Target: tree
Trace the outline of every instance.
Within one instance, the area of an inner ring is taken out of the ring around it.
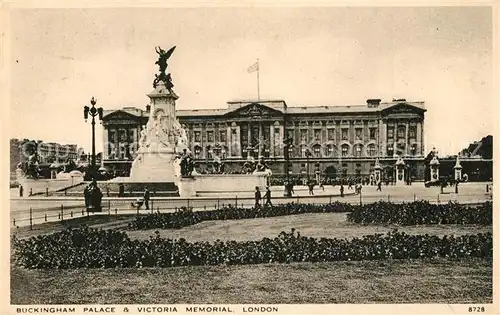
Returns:
[[[463,149],[460,153],[463,155],[468,156],[479,156],[483,158],[484,159],[492,159],[493,157],[493,139],[492,135],[487,135],[489,136],[483,137],[480,141],[476,141],[470,144],[467,148]]]

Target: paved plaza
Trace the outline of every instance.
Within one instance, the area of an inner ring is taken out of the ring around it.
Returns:
[[[375,186],[364,186],[361,195],[354,193],[354,189],[350,190],[345,187],[345,197],[340,197],[339,187],[325,186],[324,190],[316,186],[314,190],[314,195],[310,196],[306,186],[296,186],[294,197],[288,198],[283,197],[284,188],[280,186],[272,186],[273,204],[279,204],[292,202],[299,203],[309,203],[324,204],[336,201],[356,204],[361,202],[370,203],[379,201],[406,202],[417,200],[427,200],[433,203],[445,203],[451,201],[463,203],[475,203],[492,200],[491,188],[486,193],[486,185],[492,183],[464,183],[459,186],[459,194],[455,193],[454,187],[445,188],[442,195],[439,187],[426,188],[422,183],[415,183],[410,186],[382,186],[382,191],[377,191]],[[62,215],[64,219],[85,215],[83,197],[38,197],[23,198],[11,197],[11,222],[16,221],[16,226],[29,225],[30,207],[32,210],[32,220],[33,224],[60,220]],[[179,208],[188,206],[195,211],[216,209],[229,204],[244,207],[252,207],[254,203],[253,195],[247,194],[234,196],[228,194],[220,196],[188,198],[174,197],[153,197],[149,206],[155,211],[172,212]],[[138,212],[131,204],[137,198],[129,198],[103,197],[103,214],[132,214]],[[146,209],[142,206],[141,212],[146,213]]]

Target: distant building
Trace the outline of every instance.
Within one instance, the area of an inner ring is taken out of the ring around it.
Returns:
[[[77,157],[77,144],[61,144],[52,142],[46,143],[40,140],[18,139],[10,139],[10,165],[11,171],[15,171],[15,170],[20,162],[26,162],[29,156],[36,151],[38,153],[39,163],[43,164],[60,163],[64,163],[69,159],[76,161]]]
[[[41,163],[65,163],[69,159],[76,161],[77,157],[77,144],[66,144],[64,145],[57,143],[52,142],[48,143],[43,142],[38,145],[38,153]]]
[[[293,138],[293,147],[289,150],[290,162],[290,170],[292,174],[304,177],[309,170],[310,175],[321,173],[333,177],[351,177],[367,176],[371,174],[377,158],[384,171],[384,177],[393,178],[393,167],[398,156],[402,156],[409,169],[408,176],[418,179],[424,179],[424,115],[426,111],[423,102],[408,102],[403,99],[383,103],[378,99],[369,99],[365,105],[326,106],[288,106],[284,100],[230,101],[226,109],[177,110],[177,117],[187,131],[189,143],[199,171],[209,170],[214,158],[218,157],[225,163],[225,172],[238,172],[249,157],[264,157],[275,174],[284,174],[285,165],[283,140],[287,137]],[[105,111],[103,119],[103,142],[105,146],[103,152],[103,163],[107,169],[127,173],[136,154],[141,129],[148,121],[150,106],[143,110],[133,107]]]

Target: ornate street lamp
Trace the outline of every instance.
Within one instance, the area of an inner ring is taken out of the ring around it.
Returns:
[[[97,108],[95,107],[96,103],[96,101],[93,96],[90,101],[91,105],[91,107],[87,106],[84,106],[84,118],[86,123],[89,115],[92,117],[91,123],[92,129],[92,145],[91,162],[89,171],[92,177],[92,179],[95,179],[96,154],[95,151],[95,119],[96,115],[100,119],[102,124],[103,113],[103,109],[101,107]]]
[[[307,182],[309,183],[310,178],[309,169],[309,158],[312,157],[312,154],[310,150],[308,149],[310,148],[306,148],[305,152],[307,163]]]
[[[293,185],[290,183],[289,172],[290,174],[289,167],[289,148],[292,147],[293,141],[292,137],[287,137],[283,142],[284,146],[284,150],[285,166],[286,181],[285,188],[284,196],[287,197],[291,197],[292,195],[291,193]]]

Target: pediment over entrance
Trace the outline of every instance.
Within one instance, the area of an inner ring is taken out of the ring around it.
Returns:
[[[229,112],[225,114],[225,116],[232,117],[240,117],[263,118],[277,116],[282,116],[283,112],[256,102],[253,102],[236,109]]]
[[[392,105],[382,110],[382,114],[385,116],[392,115],[402,115],[409,116],[407,115],[416,116],[423,116],[426,110],[424,107],[419,104],[416,105],[407,103],[399,103]]]
[[[115,111],[105,114],[103,118],[105,120],[132,120],[136,121],[139,117],[139,116],[134,115],[121,110],[116,110],[118,111]]]

